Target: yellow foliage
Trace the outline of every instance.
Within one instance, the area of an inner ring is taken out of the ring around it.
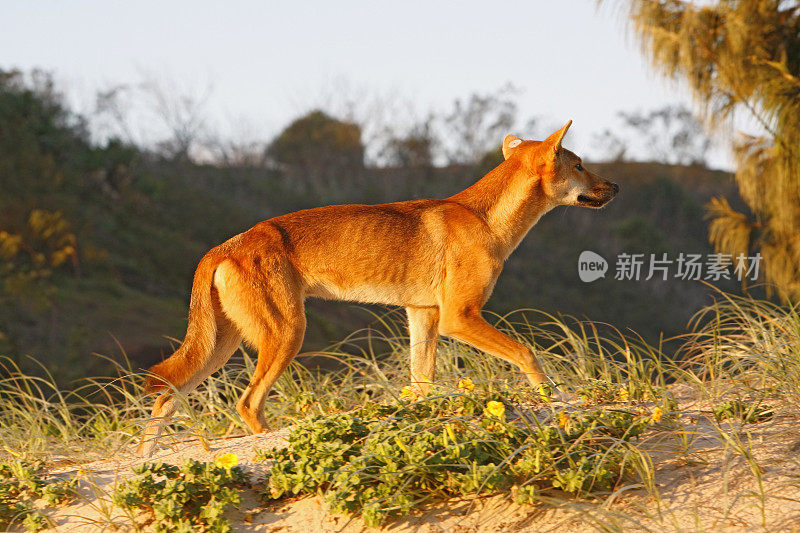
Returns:
[[[33,209],[29,215],[26,230],[18,234],[4,230],[0,230],[0,259],[5,261],[0,272],[12,277],[18,282],[27,279],[32,280],[44,278],[50,275],[50,269],[60,267],[76,256],[76,237],[70,230],[70,225],[59,210],[52,212],[40,209]]]
[[[662,419],[663,413],[661,408],[656,406],[651,416],[651,420],[653,423],[657,423]]]
[[[458,385],[458,389],[468,391],[473,391],[475,387],[474,383],[468,376],[459,380]]]
[[[497,418],[502,418],[505,413],[505,405],[501,402],[492,400],[487,403],[486,412],[491,415]]]
[[[230,470],[232,468],[238,465],[238,460],[239,460],[237,455],[229,452],[222,455],[216,458],[214,462],[216,466]]]
[[[404,399],[417,400],[417,393],[409,386],[404,386],[401,390],[399,395],[400,399]]]
[[[0,231],[0,258],[7,260],[9,260],[16,256],[20,249],[22,244],[22,235],[11,234],[6,231]]]

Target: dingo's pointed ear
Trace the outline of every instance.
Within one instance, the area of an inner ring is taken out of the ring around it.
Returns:
[[[550,135],[544,142],[544,143],[550,150],[554,152],[561,148],[561,144],[564,137],[572,124],[572,120],[569,120],[564,127]]]
[[[508,159],[508,158],[517,146],[518,147],[522,142],[521,139],[513,135],[509,134],[504,139],[502,149],[504,159]]]

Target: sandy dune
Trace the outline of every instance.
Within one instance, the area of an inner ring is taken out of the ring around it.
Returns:
[[[445,501],[386,526],[394,532],[547,531],[645,530],[662,531],[800,531],[800,435],[797,416],[779,413],[770,421],[738,427],[726,426],[733,440],[722,439],[703,406],[692,400],[690,393],[684,392],[681,402],[683,431],[655,430],[640,445],[652,456],[658,499],[636,485],[621,488],[605,503],[554,498],[552,503],[529,506],[514,505],[505,495]],[[53,473],[77,474],[80,478],[82,498],[49,514],[57,522],[59,531],[78,531],[133,530],[131,519],[110,504],[110,495],[117,480],[132,475],[130,467],[141,462],[130,449],[116,454],[113,459],[56,468]],[[323,497],[309,497],[263,505],[252,490],[247,492],[241,509],[230,512],[235,531],[325,532],[330,531],[356,532],[367,530],[359,520],[328,515]],[[266,434],[214,440],[204,445],[198,441],[175,442],[159,449],[153,459],[178,464],[188,457],[206,461],[228,451],[238,454],[242,466],[257,484],[264,477],[267,466],[254,461],[254,450],[286,445],[287,429]],[[752,466],[735,447],[736,439],[750,447],[756,466]]]

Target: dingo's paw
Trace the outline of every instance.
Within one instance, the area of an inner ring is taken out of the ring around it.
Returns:
[[[150,458],[153,454],[155,450],[155,439],[143,439],[137,448],[136,457],[144,459]]]

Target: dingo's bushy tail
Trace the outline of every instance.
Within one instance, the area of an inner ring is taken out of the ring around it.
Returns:
[[[215,270],[224,258],[207,255],[200,262],[195,274],[191,293],[188,325],[186,335],[182,344],[170,357],[151,367],[145,385],[145,393],[161,392],[171,386],[178,388],[186,384],[208,361],[215,347],[217,327],[212,298],[212,287]]]

